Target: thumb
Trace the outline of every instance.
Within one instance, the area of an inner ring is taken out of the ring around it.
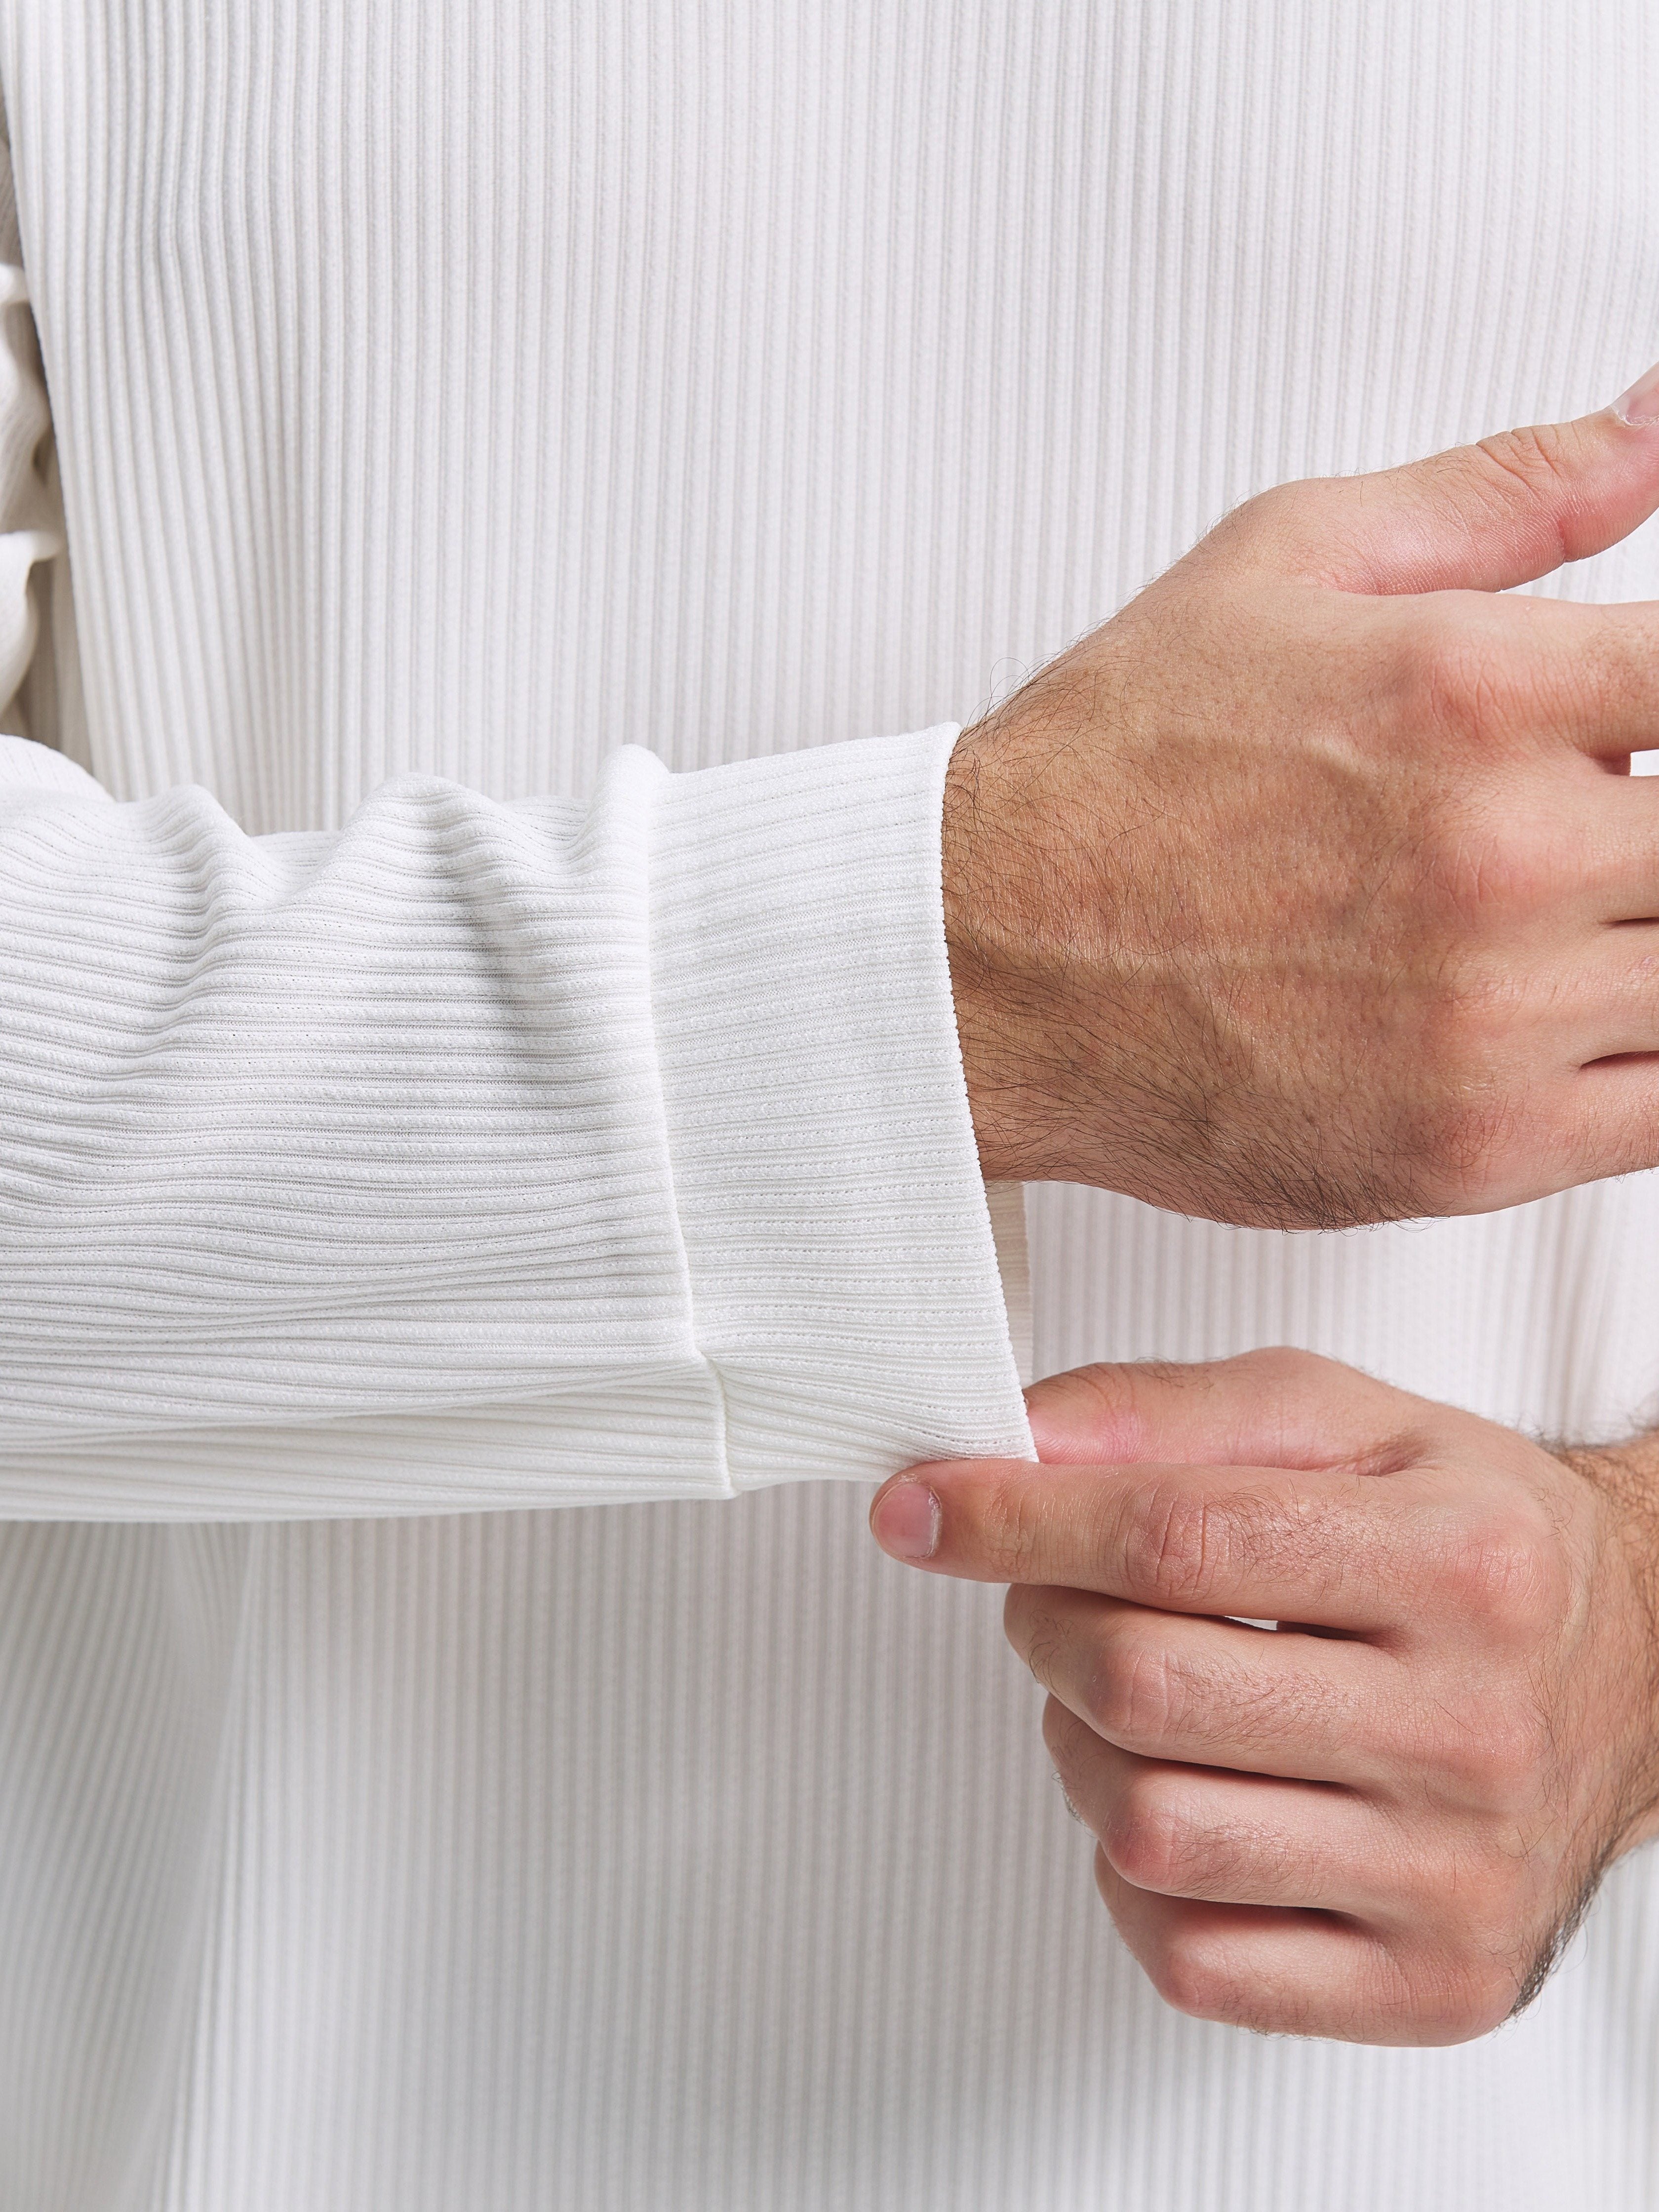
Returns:
[[[1374,1456],[1377,1445],[1421,1410],[1418,1401],[1350,1366],[1294,1347],[1275,1346],[1213,1362],[1100,1364],[1051,1376],[1027,1389],[1027,1411],[1040,1459],[1048,1463],[1130,1464],[1139,1462],[1249,1465],[1310,1469]]]
[[[1362,476],[1289,484],[1238,511],[1242,521],[1261,506],[1276,565],[1340,589],[1382,593],[1413,593],[1449,589],[1500,590],[1535,579],[1620,542],[1659,507],[1659,368],[1655,368],[1611,406],[1568,422],[1512,429],[1409,465]]]

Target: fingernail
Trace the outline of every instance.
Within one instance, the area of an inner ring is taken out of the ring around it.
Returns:
[[[904,1561],[919,1561],[931,1558],[937,1547],[940,1529],[940,1508],[935,1494],[922,1483],[907,1480],[896,1483],[879,1497],[872,1513],[871,1526],[877,1540],[890,1555]]]
[[[1612,413],[1632,427],[1644,427],[1659,423],[1659,365],[1656,365],[1612,404]]]

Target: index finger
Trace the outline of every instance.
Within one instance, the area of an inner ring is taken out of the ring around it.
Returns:
[[[1650,746],[1659,721],[1659,603],[1646,601],[1595,604],[1470,594],[1442,602],[1442,609],[1473,607],[1466,628],[1474,662],[1519,726],[1551,743],[1605,761],[1623,759]]]
[[[1146,1464],[1086,1467],[988,1462],[914,1468],[887,1483],[872,1504],[871,1530],[890,1555],[941,1573],[1003,1583],[1059,1585],[1100,1593],[1165,1611],[1295,1621],[1363,1632],[1389,1631],[1420,1610],[1427,1549],[1416,1484],[1407,1477],[1337,1470]]]

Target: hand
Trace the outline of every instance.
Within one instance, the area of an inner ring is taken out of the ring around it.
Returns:
[[[972,1113],[988,1176],[1079,1180],[1225,1222],[1297,1228],[1488,1210],[1659,1160],[1659,783],[1626,776],[1629,754],[1659,742],[1659,605],[1587,606],[1496,595],[1621,538],[1659,505],[1659,422],[1629,422],[1611,410],[1559,427],[1519,430],[1389,472],[1286,485],[1245,503],[1141,596],[958,740],[944,811],[946,933]],[[1659,396],[1637,387],[1626,411],[1659,416]]]
[[[1194,1367],[1098,1367],[1054,1378],[1030,1394],[1034,1431],[1049,1464],[963,1463],[909,1471],[878,1493],[871,1525],[886,1550],[938,1572],[1008,1583],[1007,1635],[1048,1692],[1044,1735],[1073,1808],[1097,1838],[1096,1879],[1120,1931],[1165,1999],[1186,2013],[1258,2028],[1387,2044],[1449,2044],[1489,2031],[1536,1990],[1607,1864],[1659,1827],[1659,1447],[1555,1454],[1514,1432],[1306,1353],[1276,1351]]]

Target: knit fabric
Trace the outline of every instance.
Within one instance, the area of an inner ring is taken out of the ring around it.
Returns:
[[[877,1555],[862,1525],[869,1480],[923,1452],[1022,1451],[1020,1224],[977,1180],[941,941],[938,794],[954,726],[1128,595],[1249,491],[1602,404],[1659,353],[1658,21],[1649,0],[866,1],[532,0],[0,0],[0,58],[14,167],[0,197],[0,2207],[58,2212],[1625,2212],[1659,2204],[1659,1880],[1649,1853],[1616,1869],[1562,1970],[1524,2020],[1462,2050],[1390,2052],[1250,2039],[1167,2012],[1112,1935],[1037,1736],[1038,1695],[1001,1645],[997,1593],[909,1575]],[[1036,1366],[1305,1343],[1498,1418],[1594,1439],[1653,1416],[1659,1384],[1659,1179],[1640,1176],[1484,1219],[1321,1238],[1222,1230],[1058,1186],[1030,1194]],[[1659,596],[1653,530],[1541,588],[1587,598]]]

